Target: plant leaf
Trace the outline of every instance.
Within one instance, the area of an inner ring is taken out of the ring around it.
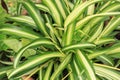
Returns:
[[[37,39],[33,41],[27,45],[21,48],[18,52],[15,57],[14,64],[14,68],[16,68],[22,55],[25,50],[31,47],[32,47],[40,45],[44,45],[42,44],[47,45],[54,45],[49,39],[45,38],[39,38],[41,39]]]
[[[66,56],[62,62],[55,71],[52,75],[50,79],[51,80],[55,80],[55,78],[59,76],[60,73],[64,70],[71,60],[72,58],[72,53],[71,53],[67,55],[67,58]]]
[[[19,16],[15,17],[7,17],[7,19],[20,23],[24,25],[26,25],[24,24],[28,25],[34,29],[38,28],[36,26],[36,25],[31,17],[27,16]]]
[[[92,4],[102,1],[103,0],[96,0],[94,1],[87,1],[82,4],[79,5],[69,14],[64,23],[64,27],[66,27],[72,22],[78,18],[78,16],[80,16],[85,9],[87,7]]]
[[[50,11],[45,5],[41,4],[36,4],[36,7],[41,10],[46,12],[51,13]]]
[[[11,79],[12,78],[19,77],[25,73],[29,71],[37,66],[38,66],[43,63],[47,61],[52,58],[59,57],[63,57],[64,55],[59,52],[45,52],[45,53],[32,56],[33,57],[28,58],[28,60],[27,60],[23,63],[19,65],[15,68],[8,74],[8,78]]]
[[[39,11],[33,3],[32,1],[28,0],[27,1],[23,1],[22,3],[25,8],[28,12],[38,27],[41,32],[45,35],[48,35],[44,21],[42,17],[39,12]]]
[[[6,33],[7,34],[11,34],[12,36],[12,34],[17,36],[22,37],[33,40],[33,39],[40,38],[42,36],[32,31],[26,30],[28,29],[23,29],[19,27],[14,26],[6,24],[3,25],[0,25],[1,27],[0,28],[0,32]]]
[[[54,21],[55,21],[58,26],[62,27],[63,23],[63,19],[55,4],[53,1],[53,0],[50,1],[46,0],[41,1],[48,7],[50,11]]]
[[[74,22],[70,24],[66,27],[65,33],[64,31],[63,41],[62,39],[63,42],[62,43],[63,45],[61,46],[64,46],[72,44],[74,33],[76,23]]]
[[[74,44],[67,46],[63,47],[62,51],[64,51],[76,49],[88,48],[92,48],[97,46],[95,44],[87,43],[77,43],[79,44]]]
[[[96,80],[96,78],[94,70],[91,63],[87,57],[87,56],[83,54],[80,50],[77,49],[75,55],[76,59],[75,57],[76,62],[79,67],[82,66],[85,71],[87,78],[87,79],[92,80]]]
[[[119,73],[120,75],[120,73],[116,71],[102,66],[97,65],[93,66],[95,67],[96,74],[105,78],[109,80],[112,80],[110,79],[115,80],[119,80],[120,78]]]

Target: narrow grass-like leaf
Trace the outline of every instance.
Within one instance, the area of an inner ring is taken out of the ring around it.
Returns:
[[[49,80],[50,78],[51,73],[53,65],[53,62],[50,62],[48,65],[47,69],[44,76],[43,80]]]
[[[51,13],[50,12],[50,11],[45,5],[41,4],[36,4],[36,7],[41,10],[45,12]]]
[[[29,48],[32,47],[40,45],[55,45],[48,39],[44,38],[40,38],[40,39],[35,40],[29,44],[24,47],[20,49],[15,57],[14,64],[14,68],[16,68],[18,63],[19,63],[19,61],[24,51]]]
[[[71,60],[72,58],[72,53],[68,54],[70,55],[66,55],[68,56],[66,57],[65,58],[55,71],[52,75],[50,79],[51,80],[55,80],[55,78],[59,76],[60,73],[64,70]]]
[[[62,45],[64,46],[69,45],[72,43],[74,34],[75,27],[76,23],[74,22],[70,24],[66,27],[66,29],[64,33]]]
[[[32,1],[28,0],[27,1],[23,1],[22,3],[25,8],[28,12],[29,14],[32,18],[38,27],[41,32],[45,35],[48,35],[44,21],[42,17],[39,12],[39,11],[33,3]]]
[[[58,69],[59,63],[57,61],[54,65],[54,69],[52,70],[56,71],[57,67]],[[56,80],[59,80],[59,77],[57,77]]]
[[[94,18],[98,17],[102,17],[111,16],[120,15],[120,12],[110,12],[108,13],[107,11],[106,13],[102,13],[96,14],[89,16],[88,16],[81,20],[76,24],[76,30],[81,29],[83,26],[84,28],[84,25],[88,23],[88,21]]]
[[[22,5],[18,0],[17,3],[17,9],[16,9],[17,11],[17,15],[20,15],[22,10]]]
[[[80,80],[85,80],[86,79],[86,75],[85,76],[84,69],[82,68],[82,66],[78,66],[78,64],[76,63],[75,59],[73,59],[73,61],[71,62],[71,69],[72,69],[72,72],[74,76],[74,78],[76,80],[80,79]],[[75,58],[75,57],[74,57]]]
[[[106,20],[106,17],[97,17],[95,18],[94,18],[90,21],[84,26],[83,31],[84,33],[89,34],[89,33],[93,27],[95,27],[97,25],[101,24],[100,23]],[[110,5],[110,8],[106,7],[108,8],[104,10],[100,13],[112,12],[113,11],[119,10],[118,6],[120,5],[116,6],[118,7],[113,6],[112,8]],[[81,36],[83,39],[85,35],[83,34],[81,34]],[[80,24],[80,26],[81,26],[81,25]],[[83,26],[82,25],[82,27],[83,27]],[[98,23],[99,23],[99,24],[98,24]]]
[[[114,4],[109,4],[107,7],[103,6],[99,9],[105,8],[103,10],[99,10],[97,11],[101,11],[96,13],[104,13],[108,12],[106,13],[111,12],[118,11],[120,6],[119,3],[112,3]],[[97,18],[92,20],[92,21],[88,22],[91,23],[87,25],[94,24],[91,26],[93,26],[97,25],[95,23],[97,23],[102,20],[102,16],[101,18]],[[95,22],[93,23],[91,22]]]
[[[39,80],[43,80],[44,70],[44,68],[42,66],[41,69],[39,71]]]
[[[92,35],[89,37],[88,42],[92,42],[93,41],[99,36],[103,29],[103,23],[101,23],[101,25],[95,29],[94,34],[92,31]]]
[[[107,53],[108,50],[97,50],[99,51],[94,51],[94,53],[88,55],[89,59],[91,59],[96,58],[96,57],[101,55]]]
[[[100,55],[102,56],[99,56],[96,58],[102,62],[107,65],[114,66],[114,62],[109,56],[105,55]]]
[[[29,58],[27,59],[29,60],[27,60],[23,63],[18,66],[9,73],[8,76],[9,79],[15,77],[19,77],[25,73],[29,71],[35,67],[38,66],[43,63],[52,58],[59,57],[64,57],[64,55],[59,52],[44,52],[46,53],[36,55]]]
[[[120,53],[120,47],[112,47],[110,48],[109,48],[107,53],[105,54],[111,54]]]
[[[111,66],[103,64],[95,63],[93,64],[96,65],[103,67],[114,70],[119,71],[120,71],[119,67]],[[118,62],[119,62],[119,61],[118,60]]]
[[[112,2],[111,1],[107,1],[102,5],[100,6],[98,12],[96,13],[99,13],[104,9],[110,5],[111,5]]]
[[[97,46],[95,44],[87,43],[77,43],[79,44],[74,44],[67,46],[63,47],[62,50],[63,51],[71,50],[73,49],[77,49],[88,48],[92,48]]]
[[[94,51],[94,53],[88,55],[89,59],[91,59],[96,58],[96,57],[101,55],[104,54],[112,54],[119,53],[120,52],[120,48],[118,44],[117,46],[113,47],[107,48],[100,50]]]
[[[0,60],[0,63],[7,65],[13,65],[13,62],[8,61],[4,61]]]
[[[74,4],[74,8],[72,9],[74,9],[80,4],[84,2],[81,0],[77,0],[75,1],[73,2],[75,3],[71,2]]]
[[[120,75],[120,73],[114,70],[107,68],[97,65],[94,66],[94,67],[97,75],[101,76],[107,79],[108,80],[119,80],[120,78],[119,73]]]
[[[66,6],[67,4],[67,9],[69,12],[69,14],[72,9],[73,11],[74,5],[72,2],[65,0]]]
[[[16,17],[7,17],[7,19],[20,23],[25,25],[26,24],[30,26],[31,27],[36,29],[37,28],[36,25],[31,17],[27,16],[18,16]]]
[[[8,34],[12,34],[17,36],[26,38],[31,39],[36,39],[41,37],[42,36],[32,31],[30,31],[25,29],[19,28],[21,27],[17,27],[10,25],[0,25],[1,27],[0,28],[0,32],[2,32]]]
[[[94,70],[91,63],[87,57],[87,56],[83,54],[80,50],[76,50],[75,57],[77,58],[75,59],[77,64],[80,68],[81,65],[84,69],[87,77],[87,79],[92,80],[96,80],[96,78]]]
[[[99,40],[100,37],[104,37],[108,35],[116,28],[118,28],[116,27],[120,25],[119,21],[120,23],[120,18],[118,17],[114,17],[105,28],[101,34],[98,38]]]
[[[53,19],[57,24],[58,25],[62,27],[63,23],[63,19],[60,13],[55,5],[54,1],[52,0],[48,1],[50,0],[43,0],[42,2],[48,7],[50,11],[53,18]]]
[[[53,39],[55,43],[56,39],[54,32],[54,29],[52,25],[50,24],[52,23],[46,23],[47,28],[48,26],[50,33],[49,31],[49,35],[52,37],[52,41]]]
[[[87,1],[82,4],[77,6],[69,15],[66,19],[64,25],[64,27],[66,27],[72,22],[78,18],[78,16],[80,16],[86,7],[87,7],[92,4],[102,1],[103,0],[97,0],[93,1]]]
[[[63,19],[67,19],[66,18],[68,14],[68,12],[66,6],[64,2],[64,0],[54,0],[58,9],[61,14],[63,18]]]
[[[94,42],[97,46],[98,45],[106,44],[112,42],[116,41],[115,40],[114,38],[108,37],[104,37],[98,40],[97,38]]]
[[[69,73],[70,71],[69,80],[76,80],[76,76],[73,75],[77,75],[76,74],[72,68],[71,66],[72,66],[70,63],[67,67],[68,71]]]
[[[6,76],[7,75],[7,71],[11,70],[13,67],[11,66],[7,67],[4,67],[0,68],[0,79]]]
[[[103,9],[101,8],[105,7],[104,6],[99,9],[101,9],[103,10],[98,10],[97,14],[98,13],[102,13],[107,12],[117,11],[120,10],[119,7],[120,7],[119,3],[115,3],[117,2],[110,4]]]

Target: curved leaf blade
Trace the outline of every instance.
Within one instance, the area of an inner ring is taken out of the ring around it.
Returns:
[[[82,12],[83,12],[85,8],[92,4],[102,1],[103,0],[97,0],[93,1],[87,1],[82,4],[79,5],[69,14],[64,23],[64,27],[66,27],[72,22],[78,18],[78,16],[80,16]]]
[[[74,22],[72,23],[67,26],[65,31],[64,34],[62,42],[62,46],[70,45],[72,43],[74,34],[75,27],[76,23]]]
[[[94,70],[91,63],[90,62],[86,55],[83,54],[80,50],[76,50],[75,57],[77,58],[75,59],[77,64],[80,68],[81,65],[84,69],[87,77],[87,79],[92,80],[96,80],[96,78]]]
[[[57,7],[63,18],[63,19],[67,19],[66,18],[68,14],[68,13],[64,0],[54,0],[55,3]]]
[[[28,0],[27,1],[23,1],[22,3],[23,5],[30,15],[40,30],[44,35],[48,35],[46,28],[45,23],[42,17],[39,12],[39,11],[33,3],[32,1]]]
[[[7,19],[17,22],[23,24],[29,25],[31,27],[36,29],[37,28],[36,25],[31,17],[27,16],[19,16],[15,17],[7,17]]]
[[[88,16],[81,20],[76,24],[76,30],[81,29],[83,26],[84,28],[84,25],[88,23],[88,21],[92,19],[101,17],[102,19],[102,17],[111,16],[115,16],[120,15],[120,12],[111,12],[107,13],[109,12],[103,12],[105,13],[101,13]],[[93,22],[94,22],[94,21],[93,20]]]
[[[11,79],[9,78],[19,77],[25,73],[29,71],[39,65],[43,63],[52,58],[59,57],[64,57],[64,55],[59,52],[44,52],[46,53],[36,55],[31,57],[23,63],[19,65],[15,68],[8,74],[8,78]]]
[[[55,78],[59,76],[60,73],[64,70],[71,60],[72,58],[72,54],[71,52],[68,56],[67,54],[67,58],[66,56],[63,61],[58,67],[52,75],[50,79],[51,80],[55,80]]]
[[[63,47],[62,51],[64,51],[76,49],[88,48],[92,48],[97,46],[95,44],[87,43],[77,43],[79,44],[75,44]]]
[[[40,38],[40,39],[35,40],[29,44],[24,47],[20,49],[15,57],[14,64],[14,68],[16,68],[22,55],[25,50],[31,47],[32,47],[44,44],[45,46],[45,44],[48,45],[55,45],[48,39],[44,38]]]
[[[53,65],[53,61],[49,63],[46,71],[44,76],[43,80],[49,80],[50,78],[51,73]]]
[[[109,80],[112,80],[110,79],[115,80],[119,80],[120,78],[119,73],[120,75],[120,73],[116,71],[102,66],[96,65],[94,65],[95,70],[97,75],[101,76]]]
[[[36,7],[41,10],[46,12],[51,13],[50,11],[45,5],[41,4],[36,4]]]
[[[53,0],[48,1],[50,0],[43,0],[42,2],[48,7],[50,11],[53,18],[53,19],[57,24],[57,26],[58,24],[61,28],[63,24],[63,19],[55,4]]]
[[[0,32],[2,32],[8,34],[12,34],[17,36],[26,38],[31,39],[31,40],[36,39],[41,37],[42,36],[32,31],[26,30],[27,29],[22,29],[22,28],[10,25],[0,25],[1,27],[0,28]]]

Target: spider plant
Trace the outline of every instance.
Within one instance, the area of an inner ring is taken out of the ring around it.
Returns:
[[[35,79],[38,80],[120,80],[120,72],[119,66],[120,62],[119,58],[120,54],[120,45],[119,47],[120,42],[114,36],[119,33],[120,17],[120,0],[111,0],[107,1],[103,0],[42,0],[42,3],[36,4],[29,0],[18,0],[17,16],[6,17],[7,21],[11,21],[11,23],[0,24],[0,32],[8,36],[7,39],[3,40],[4,44],[8,45],[8,50],[9,54],[6,57],[10,54],[12,55],[12,62],[2,61],[1,59],[1,63],[6,64],[5,68],[0,70],[0,74],[3,78],[6,74],[8,79],[12,80],[16,79],[17,80],[23,78],[24,74],[28,76],[23,80],[27,80],[35,75],[36,75]],[[21,15],[21,9],[25,8],[28,14],[29,15]]]

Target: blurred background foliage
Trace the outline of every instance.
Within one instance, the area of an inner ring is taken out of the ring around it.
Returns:
[[[1,4],[5,6],[6,5],[7,6],[7,10],[9,14],[14,15],[18,14],[17,13],[17,8],[16,10],[17,6],[17,2],[21,0],[1,0],[1,2],[4,1],[6,3],[2,4],[4,3]],[[36,3],[40,3],[42,1],[40,0],[31,0]],[[23,14],[25,12],[23,9]],[[0,8],[0,10],[1,10],[1,9]]]

